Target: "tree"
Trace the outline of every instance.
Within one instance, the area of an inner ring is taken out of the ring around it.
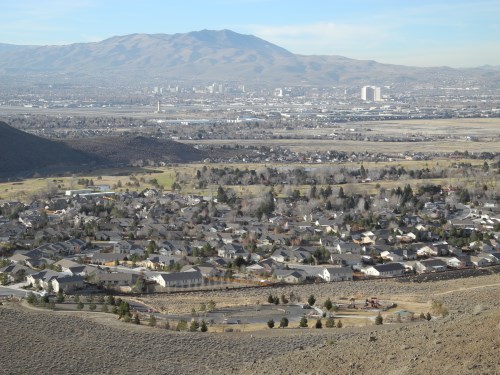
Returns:
[[[109,311],[109,308],[107,303],[104,303],[101,308],[101,312],[106,313],[110,312]]]
[[[443,317],[447,316],[449,312],[448,313],[448,308],[444,305],[442,301],[433,300],[432,302],[431,309],[432,313],[436,315],[440,315]]]
[[[201,303],[199,309],[199,311],[204,313],[205,311],[206,313],[206,305],[205,303]]]
[[[205,321],[203,320],[201,321],[200,330],[202,332],[207,332],[208,328]]]
[[[81,311],[84,307],[84,304],[80,301],[79,303],[78,301],[77,308],[77,309]]]
[[[140,325],[140,321],[139,314],[135,314],[134,317],[134,324],[139,325]]]
[[[299,323],[299,327],[303,328],[308,327],[308,321],[306,317],[304,316],[303,316],[300,321]]]
[[[329,328],[334,328],[335,326],[335,322],[333,317],[329,317],[326,322],[326,327]]]
[[[7,273],[0,273],[0,284],[3,285],[7,285],[8,283],[8,278]]]
[[[63,292],[62,289],[59,289],[58,293],[57,291],[57,295],[56,299],[57,303],[63,303],[65,301],[65,297]]]
[[[346,196],[342,187],[340,187],[339,190],[338,194],[338,198],[341,198],[342,199],[346,197]]]
[[[426,320],[429,321],[433,318],[432,317],[430,313],[431,312],[427,312],[426,316]]]
[[[317,319],[315,324],[315,328],[317,329],[321,329],[322,327],[322,323],[321,319]]]
[[[342,328],[343,326],[342,322],[340,321],[342,320],[338,320],[337,324],[337,328]]]
[[[273,304],[274,302],[274,296],[271,294],[269,294],[268,298],[268,302],[269,304]]]
[[[208,303],[208,311],[211,312],[215,310],[216,304],[213,300],[210,300]]]
[[[311,294],[308,299],[308,303],[311,307],[312,306],[315,304],[316,300],[316,297],[315,299],[314,295]]]
[[[29,304],[33,304],[37,302],[37,299],[34,293],[33,292],[29,292],[26,297],[26,299]]]
[[[267,326],[271,329],[275,326],[275,323],[273,319],[271,319],[267,322]]]
[[[329,297],[325,302],[324,305],[324,306],[329,312],[332,309],[333,305],[333,304]]]
[[[151,327],[155,327],[157,323],[157,321],[154,315],[151,314],[149,317],[148,325]]]
[[[383,318],[379,312],[375,319],[375,325],[382,325],[383,323]]]
[[[281,303],[283,304],[287,304],[289,301],[283,293],[281,296]]]
[[[195,332],[197,331],[199,327],[199,322],[194,319],[190,321],[192,322],[191,323],[189,329],[190,332]]]
[[[286,317],[282,317],[280,321],[280,325],[279,326],[280,328],[284,328],[288,327],[289,321]]]
[[[89,304],[89,310],[91,311],[95,311],[96,309],[96,304],[92,302],[92,303]]]

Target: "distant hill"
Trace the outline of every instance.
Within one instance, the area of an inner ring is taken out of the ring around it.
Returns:
[[[14,128],[4,122],[0,122],[0,178],[19,176],[28,176],[36,173],[43,174],[54,172],[74,172],[100,166],[129,165],[143,159],[145,165],[148,160],[171,163],[176,162],[182,163],[202,160],[207,157],[205,153],[190,146],[168,140],[162,140],[144,137],[128,137],[122,136],[55,141],[33,135]]]
[[[203,160],[207,155],[206,153],[188,145],[169,140],[140,136],[129,137],[123,136],[109,136],[102,137],[68,140],[64,142],[71,148],[77,150],[93,155],[112,164],[136,164],[141,160],[146,166],[148,161],[171,163],[185,163]]]
[[[0,122],[0,177],[5,177],[27,173],[43,172],[49,170],[54,170],[62,168],[91,165],[102,162],[98,157],[86,153],[82,151],[76,150],[61,142],[47,139],[26,133],[10,126],[4,122]]]
[[[90,78],[96,82],[112,84],[123,83],[153,82],[157,84],[160,80],[191,81],[234,81],[274,85],[316,85],[323,86],[339,84],[386,84],[402,82],[442,82],[452,80],[470,79],[481,82],[500,82],[500,70],[496,67],[483,67],[471,69],[454,69],[446,67],[420,68],[378,63],[374,61],[355,60],[340,56],[306,56],[294,54],[276,45],[254,36],[239,34],[229,30],[204,30],[180,34],[136,34],[113,37],[96,43],[81,43],[58,46],[23,46],[0,44],[0,72],[4,79],[36,77],[45,82],[59,79],[65,82],[88,82]]]

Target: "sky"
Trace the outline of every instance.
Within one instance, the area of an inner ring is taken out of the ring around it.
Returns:
[[[471,67],[485,65],[500,65],[500,0],[258,0],[17,0],[2,2],[0,14],[0,43],[32,45],[45,45],[96,42],[113,36],[137,33],[159,33],[172,34],[207,29],[214,30],[229,29],[239,33],[255,35],[297,54],[310,55],[339,55],[351,58],[415,66],[434,66]]]

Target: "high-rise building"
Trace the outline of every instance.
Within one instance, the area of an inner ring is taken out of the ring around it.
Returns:
[[[371,101],[375,102],[377,101],[381,101],[381,96],[380,87],[372,86],[363,86],[361,90],[361,99],[367,101]]]

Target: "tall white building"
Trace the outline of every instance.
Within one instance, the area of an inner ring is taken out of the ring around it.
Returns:
[[[381,101],[381,94],[380,87],[372,86],[363,86],[361,90],[361,99],[366,101],[370,101],[374,102]]]

